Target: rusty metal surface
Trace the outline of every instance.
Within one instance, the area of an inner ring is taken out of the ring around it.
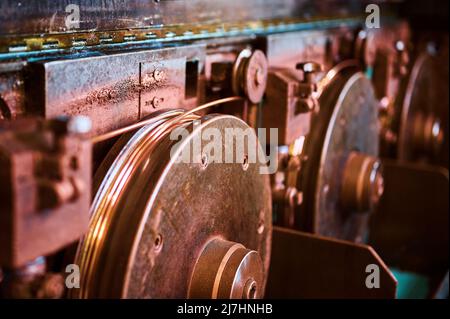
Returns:
[[[90,117],[93,123],[92,135],[99,134],[137,121],[143,117],[159,109],[184,106],[188,108],[192,104],[191,97],[186,96],[186,63],[191,59],[199,62],[195,65],[200,71],[204,62],[204,46],[196,45],[173,49],[149,50],[129,53],[88,57],[73,59],[42,61],[30,63],[27,69],[27,78],[25,82],[25,91],[27,95],[27,109],[30,113],[50,118],[60,115],[85,115]],[[197,81],[196,77],[190,81]]]
[[[391,160],[384,160],[385,194],[381,199],[377,210],[371,218],[369,237],[369,242],[383,257],[388,264],[404,270],[418,272],[433,277],[444,276],[448,270],[449,238],[449,216],[448,212],[449,206],[448,188],[449,186],[448,171],[437,167],[412,164],[398,164]]]
[[[321,15],[327,15],[331,12],[344,14],[363,12],[365,1],[344,1],[328,0],[319,2],[307,0],[279,0],[275,2],[266,0],[235,1],[223,0],[210,1],[206,0],[175,0],[165,1],[126,0],[92,1],[84,0],[62,1],[52,1],[48,0],[40,1],[26,0],[19,3],[11,0],[1,1],[0,10],[0,30],[2,35],[11,34],[54,33],[68,32],[65,22],[68,14],[65,9],[69,3],[80,6],[81,16],[79,30],[107,30],[152,27],[164,25],[177,25],[191,23],[205,24],[217,21],[224,22],[235,22],[253,20],[264,20],[270,18],[283,18],[299,16]]]
[[[298,229],[309,231],[323,235],[348,240],[362,241],[367,227],[368,213],[357,213],[344,210],[340,203],[341,184],[345,161],[349,154],[353,151],[376,157],[378,153],[378,111],[371,83],[363,74],[349,68],[342,71],[328,86],[323,92],[319,100],[320,110],[311,127],[311,133],[306,139],[300,180],[301,188],[304,193],[304,203],[300,206],[297,225]]]
[[[356,298],[366,299],[371,298],[395,298],[397,284],[396,280],[383,261],[370,246],[314,235],[278,227],[273,227],[273,233],[272,254],[266,294],[266,298],[311,298],[315,299]],[[366,268],[369,264],[378,265],[380,272],[380,289],[369,289],[366,285],[366,279],[368,275]]]
[[[244,171],[241,163],[232,164],[198,163],[174,163],[169,158],[169,151],[174,142],[166,136],[156,146],[149,155],[148,148],[139,154],[138,161],[126,179],[125,188],[116,194],[117,202],[98,197],[120,214],[100,216],[95,207],[102,208],[98,201],[94,201],[94,208],[90,231],[80,247],[77,261],[83,270],[80,297],[119,297],[136,298],[172,297],[187,298],[188,286],[196,261],[207,242],[216,237],[235,242],[258,252],[263,262],[263,273],[266,278],[270,254],[271,230],[271,200],[268,176],[259,174],[259,165],[250,163]],[[215,116],[205,119],[201,127],[215,127],[223,133],[225,127],[246,128],[245,122],[229,116]],[[141,137],[149,127],[143,127]],[[111,171],[107,176],[115,176]],[[194,136],[199,130],[194,130]],[[97,228],[102,230],[99,234]]]
[[[333,30],[313,30],[315,31],[303,32],[292,32],[268,35],[265,39],[267,48],[267,57],[270,67],[289,67],[294,68],[297,63],[304,61],[313,61],[324,64],[326,63],[327,40],[330,41],[333,36]]]

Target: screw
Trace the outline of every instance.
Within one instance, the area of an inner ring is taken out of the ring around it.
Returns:
[[[153,75],[154,79],[158,82],[162,80],[164,73],[158,69],[156,69],[153,73]]]
[[[71,118],[70,118],[67,124],[67,130],[69,133],[78,134],[83,134],[87,133],[91,130],[92,126],[92,123],[89,117],[85,116],[75,116]]]
[[[161,100],[161,99],[155,96],[152,101],[151,103],[154,108],[158,108],[160,106]]]

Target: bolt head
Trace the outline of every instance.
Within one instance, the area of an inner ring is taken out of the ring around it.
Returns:
[[[161,70],[157,69],[153,72],[153,75],[154,79],[158,82],[162,80],[163,76],[163,72]]]

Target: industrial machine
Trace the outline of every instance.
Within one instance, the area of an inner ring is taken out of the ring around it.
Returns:
[[[2,298],[195,298],[210,299],[307,298],[448,298],[448,53],[447,12],[439,1],[339,1],[289,0],[209,1],[203,0],[5,1],[0,2],[0,292]]]

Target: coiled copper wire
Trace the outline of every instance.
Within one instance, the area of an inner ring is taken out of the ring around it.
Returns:
[[[229,97],[201,105],[189,111],[179,110],[169,110],[138,123],[93,138],[92,142],[97,143],[133,130],[139,129],[128,141],[114,161],[102,181],[91,206],[91,218],[88,232],[79,244],[75,262],[81,269],[80,288],[70,296],[78,298],[89,298],[89,288],[94,284],[95,271],[99,267],[100,255],[107,241],[105,233],[113,221],[117,212],[116,206],[122,196],[130,177],[136,172],[143,160],[142,155],[151,153],[157,147],[159,142],[169,134],[175,128],[188,125],[201,117],[196,112],[216,105],[243,99],[240,97]],[[154,157],[153,161],[158,161]]]

